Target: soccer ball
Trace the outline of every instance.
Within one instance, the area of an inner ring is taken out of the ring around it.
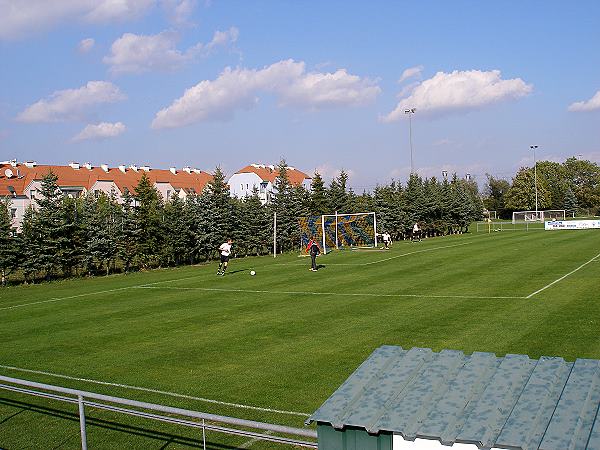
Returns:
[[[256,273],[253,269],[251,272],[250,270],[250,275],[252,276],[256,275]]]

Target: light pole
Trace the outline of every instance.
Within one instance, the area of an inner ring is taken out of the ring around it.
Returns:
[[[413,153],[412,132],[412,115],[416,112],[416,108],[412,108],[408,109],[404,109],[406,110],[403,112],[409,116],[409,130],[410,152],[410,162],[411,170],[410,172],[411,176],[414,172],[413,159]]]
[[[534,160],[534,175],[535,197],[535,201],[536,219],[537,221],[538,209],[538,200],[537,179],[537,167],[536,154],[536,150],[538,147],[538,145],[530,145],[530,149],[533,150]]]

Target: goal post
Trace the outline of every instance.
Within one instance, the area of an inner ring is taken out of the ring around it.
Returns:
[[[519,223],[530,222],[539,222],[559,220],[565,220],[566,214],[565,210],[540,210],[536,211],[519,211],[513,212],[512,219],[513,224]]]
[[[324,254],[328,253],[333,249],[342,249],[360,247],[376,247],[377,243],[377,239],[376,232],[377,228],[376,214],[373,212],[366,212],[362,213],[339,213],[328,215],[299,217],[298,222],[301,236],[300,243],[302,252],[306,252],[306,247],[311,240],[318,242]]]

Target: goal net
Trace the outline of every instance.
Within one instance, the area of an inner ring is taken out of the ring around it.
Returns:
[[[309,242],[312,240],[317,242],[323,253],[327,253],[334,249],[342,249],[356,247],[374,247],[377,245],[376,228],[376,216],[374,212],[367,212],[363,213],[341,214],[300,217],[299,224],[301,236],[301,250],[305,253]]]
[[[497,211],[491,211],[486,209],[486,210],[483,211],[483,215],[485,219],[490,219],[494,220],[497,219]]]
[[[512,221],[513,224],[517,223],[528,222],[539,222],[561,220],[565,220],[565,210],[545,210],[543,211],[523,211],[513,212]]]

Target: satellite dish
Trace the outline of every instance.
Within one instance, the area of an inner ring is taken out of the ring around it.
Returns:
[[[12,170],[10,169],[6,169],[4,172],[5,176],[8,178],[14,177],[12,176],[14,175]]]

